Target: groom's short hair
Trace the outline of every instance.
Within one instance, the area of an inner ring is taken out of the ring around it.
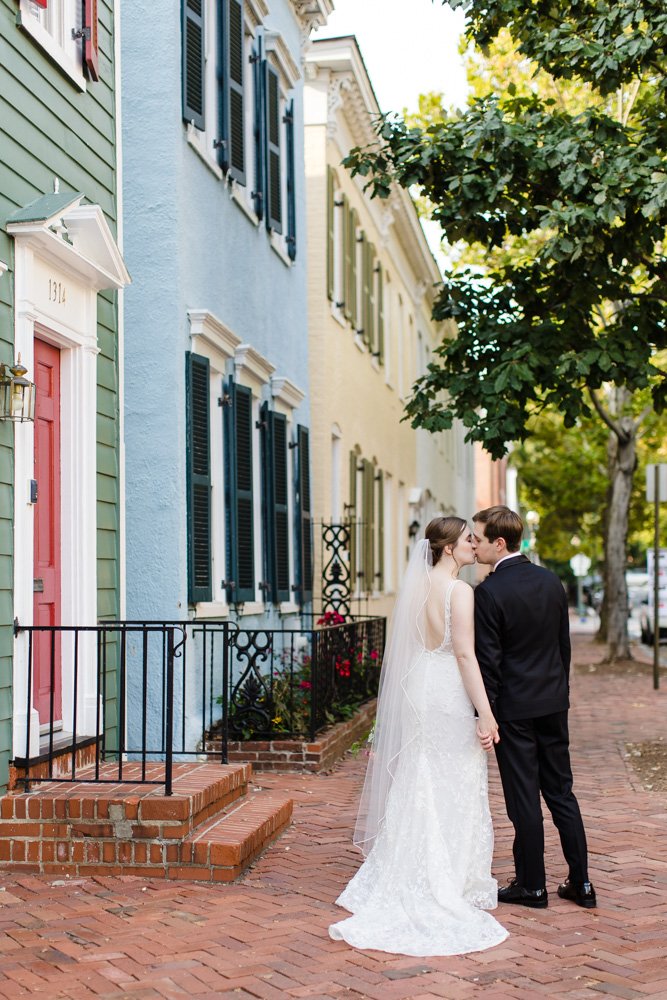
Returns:
[[[519,515],[506,506],[502,505],[496,505],[477,512],[473,517],[473,522],[478,522],[484,525],[484,534],[489,541],[494,541],[499,538],[504,538],[508,552],[518,551],[523,533],[523,523]]]

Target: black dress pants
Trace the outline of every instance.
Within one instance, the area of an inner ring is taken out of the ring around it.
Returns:
[[[495,747],[508,815],[515,829],[513,849],[516,874],[519,884],[530,890],[544,888],[546,884],[544,861],[544,835],[540,793],[547,805],[559,834],[564,856],[569,867],[569,877],[578,883],[588,879],[586,838],[578,803],[572,791],[573,780],[570,761],[567,711],[535,718],[500,722],[500,741]]]

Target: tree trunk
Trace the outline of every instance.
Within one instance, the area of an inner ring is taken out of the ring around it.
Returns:
[[[610,432],[608,454],[610,489],[605,521],[604,552],[604,593],[601,617],[600,637],[608,643],[608,662],[630,657],[627,623],[628,619],[628,603],[626,577],[627,545],[628,524],[634,472],[637,464],[636,449],[636,427],[631,417],[622,415],[626,399],[630,394],[623,388],[614,390],[616,406],[615,424],[618,432]]]

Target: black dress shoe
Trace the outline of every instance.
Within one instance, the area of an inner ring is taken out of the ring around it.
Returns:
[[[498,901],[501,903],[510,903],[517,904],[532,908],[546,908],[548,905],[548,896],[546,888],[534,890],[529,890],[518,884],[518,882],[515,878],[509,885],[498,890]]]
[[[568,878],[565,882],[559,885],[557,891],[560,898],[572,901],[578,905],[585,908],[596,908],[596,894],[591,882],[587,881],[583,882],[576,882],[572,881]]]

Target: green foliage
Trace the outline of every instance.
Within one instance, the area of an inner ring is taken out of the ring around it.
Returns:
[[[394,182],[420,191],[451,244],[461,240],[491,256],[493,267],[466,265],[450,274],[436,302],[435,318],[456,320],[457,335],[441,345],[426,373],[416,384],[406,412],[414,425],[435,431],[449,428],[457,416],[468,429],[467,440],[480,440],[495,458],[504,455],[508,442],[527,439],[531,420],[548,405],[560,411],[567,429],[591,415],[588,391],[612,382],[633,391],[649,389],[656,410],[662,410],[667,392],[667,377],[651,360],[655,352],[667,346],[667,260],[663,249],[667,219],[666,116],[664,112],[666,17],[661,4],[584,2],[525,5],[517,0],[450,2],[451,7],[464,6],[469,16],[468,37],[484,47],[506,28],[524,56],[557,80],[578,78],[600,90],[597,101],[586,106],[543,95],[543,89],[513,85],[514,93],[476,97],[463,115],[437,121],[432,110],[426,129],[389,117],[380,124],[376,148],[352,151],[346,165],[366,178],[374,195],[387,197]],[[633,92],[617,118],[605,95],[621,84]],[[640,88],[637,72],[648,76]]]
[[[606,426],[595,418],[580,418],[574,428],[565,428],[561,415],[548,410],[530,422],[530,437],[512,452],[510,461],[519,471],[520,502],[527,509],[534,509],[541,515],[536,540],[540,558],[554,566],[565,566],[577,550],[592,558],[594,567],[602,560],[602,540],[609,486],[607,449],[609,436]],[[644,418],[641,437],[637,441],[638,468],[635,476],[629,513],[628,561],[644,565],[646,549],[653,543],[650,505],[645,501],[645,468],[648,464],[667,460],[667,416],[649,412]],[[634,395],[631,405],[632,415],[636,420],[650,401],[649,392],[645,390]],[[573,536],[579,537],[580,544],[572,545]]]
[[[591,83],[603,94],[613,93],[631,78],[661,76],[657,86],[665,93],[664,71],[667,31],[667,8],[662,0],[577,0],[527,3],[522,0],[442,0],[453,9],[463,8],[467,16],[467,37],[482,49],[490,45],[503,29],[508,29],[519,44],[519,52],[558,79],[580,79]]]

